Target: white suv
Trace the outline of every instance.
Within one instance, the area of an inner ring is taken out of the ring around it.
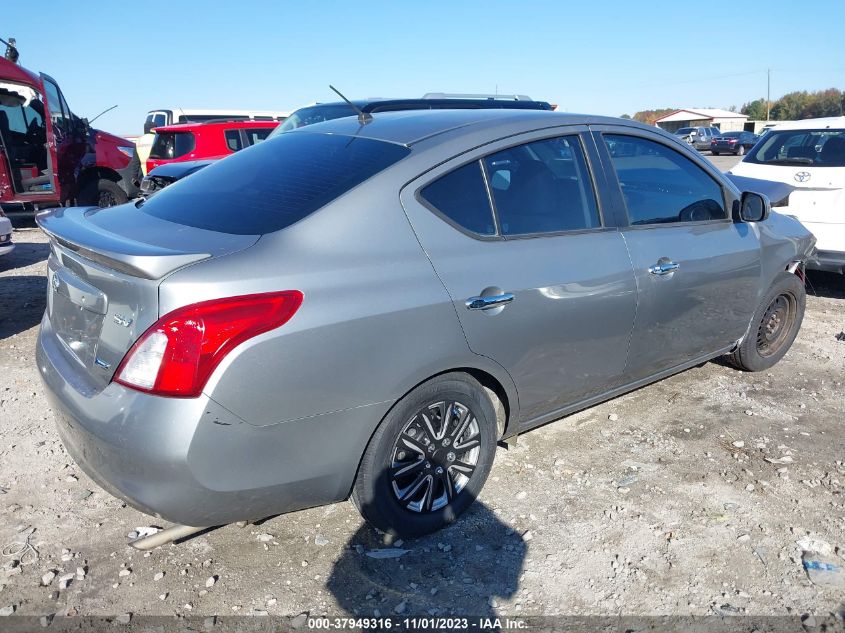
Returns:
[[[772,127],[758,142],[745,158],[728,173],[740,176],[787,183],[794,188],[784,205],[776,209],[781,213],[793,216],[803,223],[817,238],[815,258],[808,262],[807,268],[845,273],[845,117],[832,117],[783,123]]]

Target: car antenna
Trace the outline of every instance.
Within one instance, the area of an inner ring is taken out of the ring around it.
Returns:
[[[98,118],[104,114],[118,107],[118,104],[115,104],[115,105],[108,108],[96,116],[89,120],[89,124],[92,123]]]
[[[351,108],[357,112],[359,121],[362,125],[370,122],[374,119],[370,113],[366,113],[357,106],[350,101],[338,90],[334,86],[330,85],[328,86],[345,101]]]

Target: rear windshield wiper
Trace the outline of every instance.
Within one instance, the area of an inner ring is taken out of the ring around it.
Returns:
[[[802,157],[793,157],[791,158],[780,159],[776,159],[765,161],[760,161],[763,163],[773,164],[798,165],[814,165],[814,160],[810,158]]]

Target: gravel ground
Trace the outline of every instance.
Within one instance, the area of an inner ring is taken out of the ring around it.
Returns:
[[[45,296],[46,238],[32,226],[16,231],[17,251],[0,259],[0,401],[0,545],[24,540],[22,529],[35,528],[28,540],[38,553],[37,560],[4,555],[0,575],[0,613],[105,615],[319,614],[630,615],[683,614],[813,615],[818,618],[845,613],[845,436],[842,425],[845,412],[845,342],[836,338],[845,328],[845,280],[831,275],[812,275],[804,325],[789,355],[769,372],[749,375],[714,361],[523,435],[515,449],[500,448],[491,476],[478,502],[457,524],[435,535],[402,543],[388,543],[363,523],[350,502],[303,511],[242,528],[227,526],[145,555],[126,546],[129,531],[158,523],[103,492],[79,470],[61,446],[34,366],[33,349]]]

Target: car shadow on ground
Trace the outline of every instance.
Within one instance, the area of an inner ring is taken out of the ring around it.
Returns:
[[[32,328],[40,323],[46,304],[46,277],[30,275],[11,275],[0,278],[0,340],[4,339]]]
[[[444,529],[423,537],[388,543],[385,537],[365,522],[347,542],[326,583],[326,587],[348,614],[362,617],[411,616],[449,616],[497,617],[498,600],[515,597],[526,556],[527,546],[523,536],[500,521],[488,507],[477,500],[456,522]]]
[[[7,271],[26,267],[47,259],[50,247],[48,243],[21,241],[22,235],[28,232],[40,230],[38,229],[29,229],[22,231],[14,231],[12,240],[17,242],[14,250],[7,254],[0,257],[0,273]]]
[[[807,271],[806,276],[806,282],[807,294],[821,297],[839,299],[845,299],[845,275],[819,271]]]

